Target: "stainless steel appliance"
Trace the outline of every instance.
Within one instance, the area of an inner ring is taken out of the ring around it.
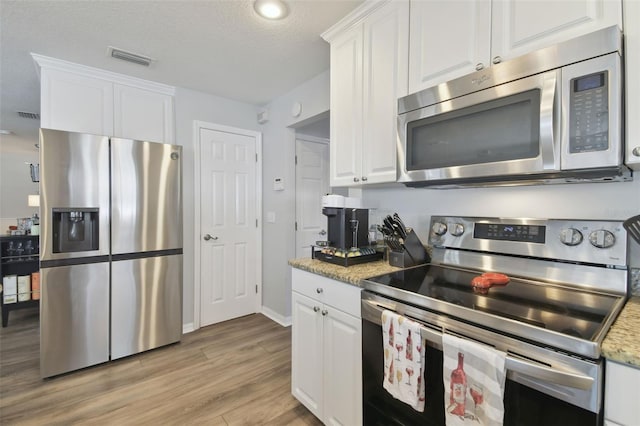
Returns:
[[[47,377],[71,371],[179,341],[182,333],[182,249],[181,146],[40,129],[40,155],[42,228],[40,264],[41,270],[41,297],[40,336],[41,376]]]
[[[447,186],[581,182],[586,181],[623,181],[632,179],[631,171],[623,164],[624,146],[622,125],[623,107],[622,34],[615,26],[507,61],[405,97],[399,100],[398,131],[398,157],[399,181],[409,186]]]
[[[627,235],[620,221],[510,219],[458,217],[431,217],[430,241],[433,249],[431,264],[364,280],[362,293],[364,418],[366,424],[444,425],[444,392],[442,382],[442,334],[448,333],[493,346],[507,353],[507,380],[505,390],[505,425],[539,425],[543,424],[586,425],[602,424],[604,364],[600,356],[601,343],[626,300],[628,281]],[[388,395],[382,387],[383,367],[381,313],[386,308],[422,323],[421,337],[427,350],[425,381],[427,388],[425,413],[419,413]],[[510,276],[509,284],[487,288],[471,286],[475,277],[487,272],[497,272]]]

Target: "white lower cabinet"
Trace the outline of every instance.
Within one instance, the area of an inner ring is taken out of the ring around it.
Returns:
[[[292,394],[318,418],[328,425],[362,425],[361,321],[360,312],[360,288],[293,268],[292,273]]]
[[[605,425],[618,426],[637,426],[640,421],[640,368],[636,368],[607,360],[606,365],[605,396]]]

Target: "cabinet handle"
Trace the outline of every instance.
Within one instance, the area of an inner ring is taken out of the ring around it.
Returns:
[[[482,70],[483,68],[484,70],[484,66],[483,63],[478,63],[475,68],[478,71]]]
[[[361,180],[359,178],[355,177],[353,179],[354,182],[358,182]]]
[[[323,293],[323,289],[322,288],[318,288],[317,287],[316,292],[319,294]]]
[[[503,59],[499,56],[495,56],[492,61],[493,64],[497,64],[501,62],[502,60]]]
[[[368,180],[368,178],[364,176],[363,175],[362,180],[363,182]]]
[[[640,157],[640,145],[639,147],[635,147],[632,152],[633,155],[639,157]]]
[[[320,310],[321,309],[317,306],[314,306],[313,308],[314,312],[319,312]]]
[[[325,308],[324,310],[321,311],[323,312],[321,312],[323,316],[325,316],[329,313],[328,312]]]

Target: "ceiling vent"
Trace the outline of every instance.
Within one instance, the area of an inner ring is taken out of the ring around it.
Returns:
[[[111,57],[122,60],[145,66],[149,66],[155,60],[146,56],[123,50],[115,47],[109,46],[108,49],[108,53]]]
[[[40,114],[36,113],[20,111],[17,111],[18,115],[23,118],[34,119],[40,119]]]

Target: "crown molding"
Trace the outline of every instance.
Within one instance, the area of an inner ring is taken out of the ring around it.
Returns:
[[[367,0],[358,7],[320,35],[326,41],[330,43],[336,36],[345,31],[360,24],[365,18],[386,4],[392,1],[408,1],[406,0]]]

